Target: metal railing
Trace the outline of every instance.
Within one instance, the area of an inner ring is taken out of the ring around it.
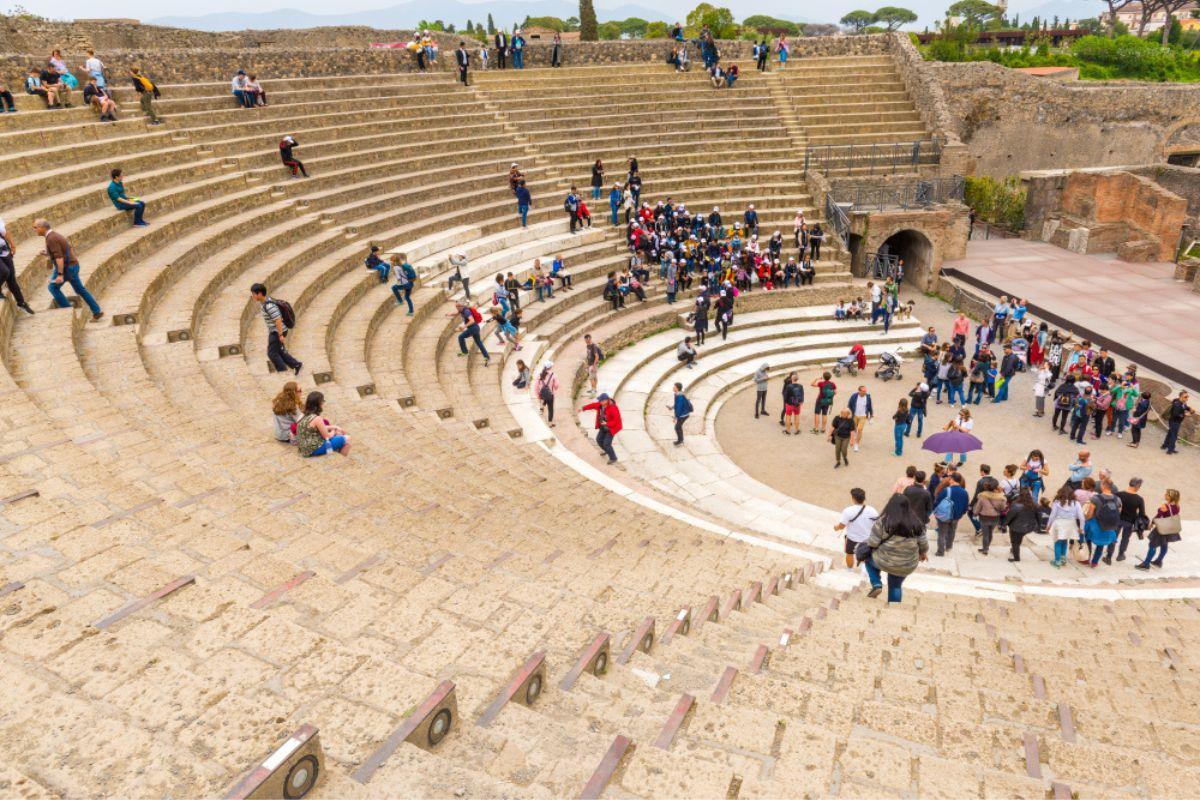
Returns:
[[[894,174],[899,171],[912,169],[921,164],[934,164],[939,163],[943,144],[938,138],[905,142],[838,145],[818,145],[805,148],[804,171],[806,175],[810,169],[818,170],[829,176],[842,172],[849,174],[856,171],[861,175]]]
[[[915,181],[898,186],[864,186],[840,187],[837,191],[843,202],[850,202],[855,210],[862,210],[896,208],[904,209],[915,208],[926,208],[938,204],[963,201],[965,184],[964,178],[959,176],[944,179]]]
[[[825,202],[824,216],[829,226],[841,241],[844,249],[849,250],[850,221],[844,210],[833,199],[831,195],[826,195]]]
[[[890,277],[895,279],[899,279],[899,257],[895,255],[875,253],[868,258],[868,275],[876,279],[885,280]]]

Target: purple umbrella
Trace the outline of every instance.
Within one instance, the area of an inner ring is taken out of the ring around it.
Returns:
[[[922,448],[939,454],[954,453],[964,453],[983,449],[982,442],[971,434],[959,431],[946,431],[931,435],[924,440]]]

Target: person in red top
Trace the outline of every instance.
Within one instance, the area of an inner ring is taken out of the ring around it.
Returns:
[[[970,321],[967,317],[964,312],[960,312],[954,321],[952,329],[952,334],[953,338],[958,344],[965,345],[967,335],[970,328]]]
[[[850,354],[856,356],[857,362],[857,366],[860,371],[865,370],[867,361],[864,348],[861,344],[855,344],[850,350]]]
[[[607,455],[609,464],[617,463],[617,458],[612,445],[613,439],[622,430],[622,424],[620,412],[617,406],[608,394],[602,392],[596,400],[583,406],[581,411],[596,410],[595,430],[597,430],[596,441],[602,451]]]

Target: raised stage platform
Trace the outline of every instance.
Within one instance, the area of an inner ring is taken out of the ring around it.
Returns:
[[[1172,263],[1133,264],[1091,255],[1080,255],[1046,243],[1015,239],[970,241],[965,258],[943,263],[942,273],[991,295],[1005,294],[1025,298],[1031,314],[1109,349],[1113,353],[1190,390],[1200,392],[1200,293],[1191,291],[1190,285],[1174,280]]]

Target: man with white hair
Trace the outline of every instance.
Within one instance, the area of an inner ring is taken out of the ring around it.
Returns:
[[[759,222],[758,215],[753,204],[748,204],[747,209],[744,214],[744,224],[750,234],[756,235],[758,232]]]

